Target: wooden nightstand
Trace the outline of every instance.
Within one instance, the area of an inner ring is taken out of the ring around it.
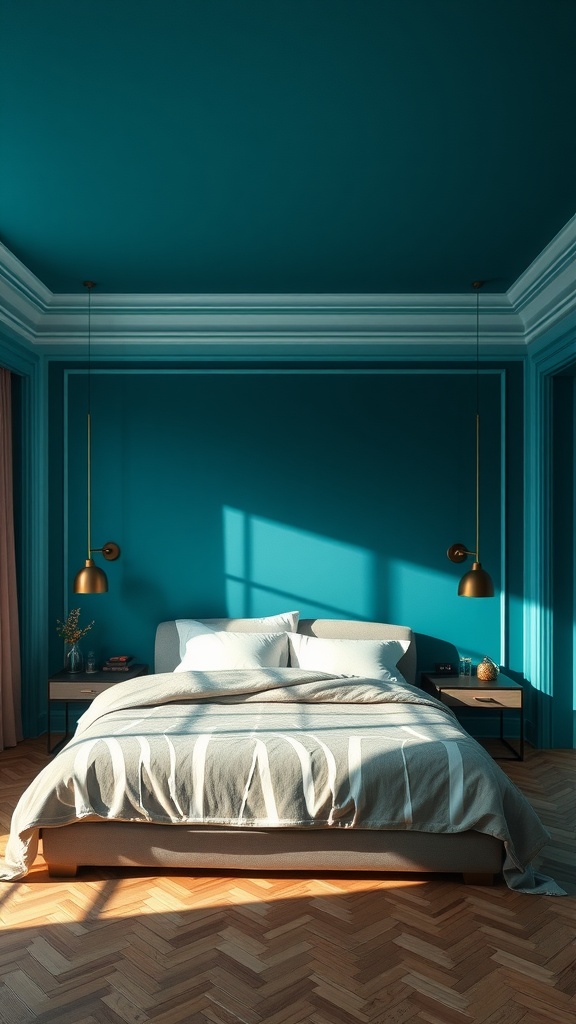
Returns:
[[[511,752],[514,759],[524,760],[524,711],[522,686],[500,671],[495,681],[483,681],[474,676],[438,676],[428,673],[422,673],[423,684],[443,702],[455,711],[496,712],[500,718],[500,741]],[[504,711],[518,711],[520,726],[519,750],[515,748],[504,736]]]
[[[99,671],[92,673],[79,673],[71,674],[62,670],[48,678],[48,733],[47,744],[49,753],[55,753],[64,745],[69,737],[69,703],[89,703],[100,693],[117,683],[127,681],[148,673],[148,664],[136,664],[127,672],[115,672]],[[51,749],[51,708],[53,702],[65,702],[65,736]]]

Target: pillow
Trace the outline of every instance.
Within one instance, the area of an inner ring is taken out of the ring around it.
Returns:
[[[285,667],[288,663],[288,632],[270,633],[250,633],[227,631],[210,631],[191,636],[187,643],[184,658],[174,671],[178,672],[194,670],[247,669],[265,667]]]
[[[333,639],[319,638],[295,633],[289,635],[290,653],[290,662],[292,666],[339,675],[376,678],[391,682],[406,682],[402,674],[397,668],[397,663],[410,646],[411,640],[388,640],[390,641]]]
[[[296,632],[299,616],[299,611],[292,611],[287,613],[282,613],[272,616],[257,618],[217,618],[206,621],[193,619],[175,620],[180,642],[180,660],[184,658],[186,650],[186,644],[191,637],[221,630],[248,633],[260,632],[265,633]]]

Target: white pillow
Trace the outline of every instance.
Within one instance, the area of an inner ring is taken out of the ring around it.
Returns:
[[[406,682],[402,674],[397,668],[397,663],[410,645],[411,640],[397,640],[381,641],[369,639],[365,640],[330,639],[313,637],[294,633],[289,635],[290,651],[290,662],[292,666],[339,675],[376,678],[391,682]]]
[[[180,660],[184,658],[188,639],[198,635],[219,631],[230,631],[242,633],[267,633],[296,632],[300,611],[292,611],[287,613],[282,613],[272,616],[256,618],[216,618],[211,620],[210,624],[202,620],[191,619],[175,620],[179,637],[180,651]]]
[[[265,667],[285,667],[288,663],[288,633],[250,633],[213,630],[190,637],[187,643],[184,658],[175,670],[176,672],[189,671],[232,669],[247,669]]]

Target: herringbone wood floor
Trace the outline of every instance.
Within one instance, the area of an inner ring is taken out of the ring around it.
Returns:
[[[51,881],[40,857],[25,881],[0,884],[0,1023],[23,1024],[34,1021],[62,1024],[176,1024],[183,1021],[193,1024],[299,1024],[403,1024],[407,1022],[437,1024],[572,1024],[576,1018],[576,931],[575,752],[529,752],[525,763],[500,762],[531,800],[553,835],[542,866],[569,890],[567,898],[537,897],[511,893],[502,883],[490,888],[466,887],[455,876],[414,877],[269,875],[233,874],[216,878],[205,872],[192,876],[183,871],[152,877],[144,871],[92,870],[71,881]],[[37,740],[0,754],[0,826],[7,833],[11,811],[21,790],[46,762],[43,741]]]

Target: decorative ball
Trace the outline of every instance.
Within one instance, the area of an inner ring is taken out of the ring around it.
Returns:
[[[478,664],[476,672],[477,678],[483,681],[492,681],[496,679],[498,674],[498,667],[490,658],[484,657],[482,661]]]

